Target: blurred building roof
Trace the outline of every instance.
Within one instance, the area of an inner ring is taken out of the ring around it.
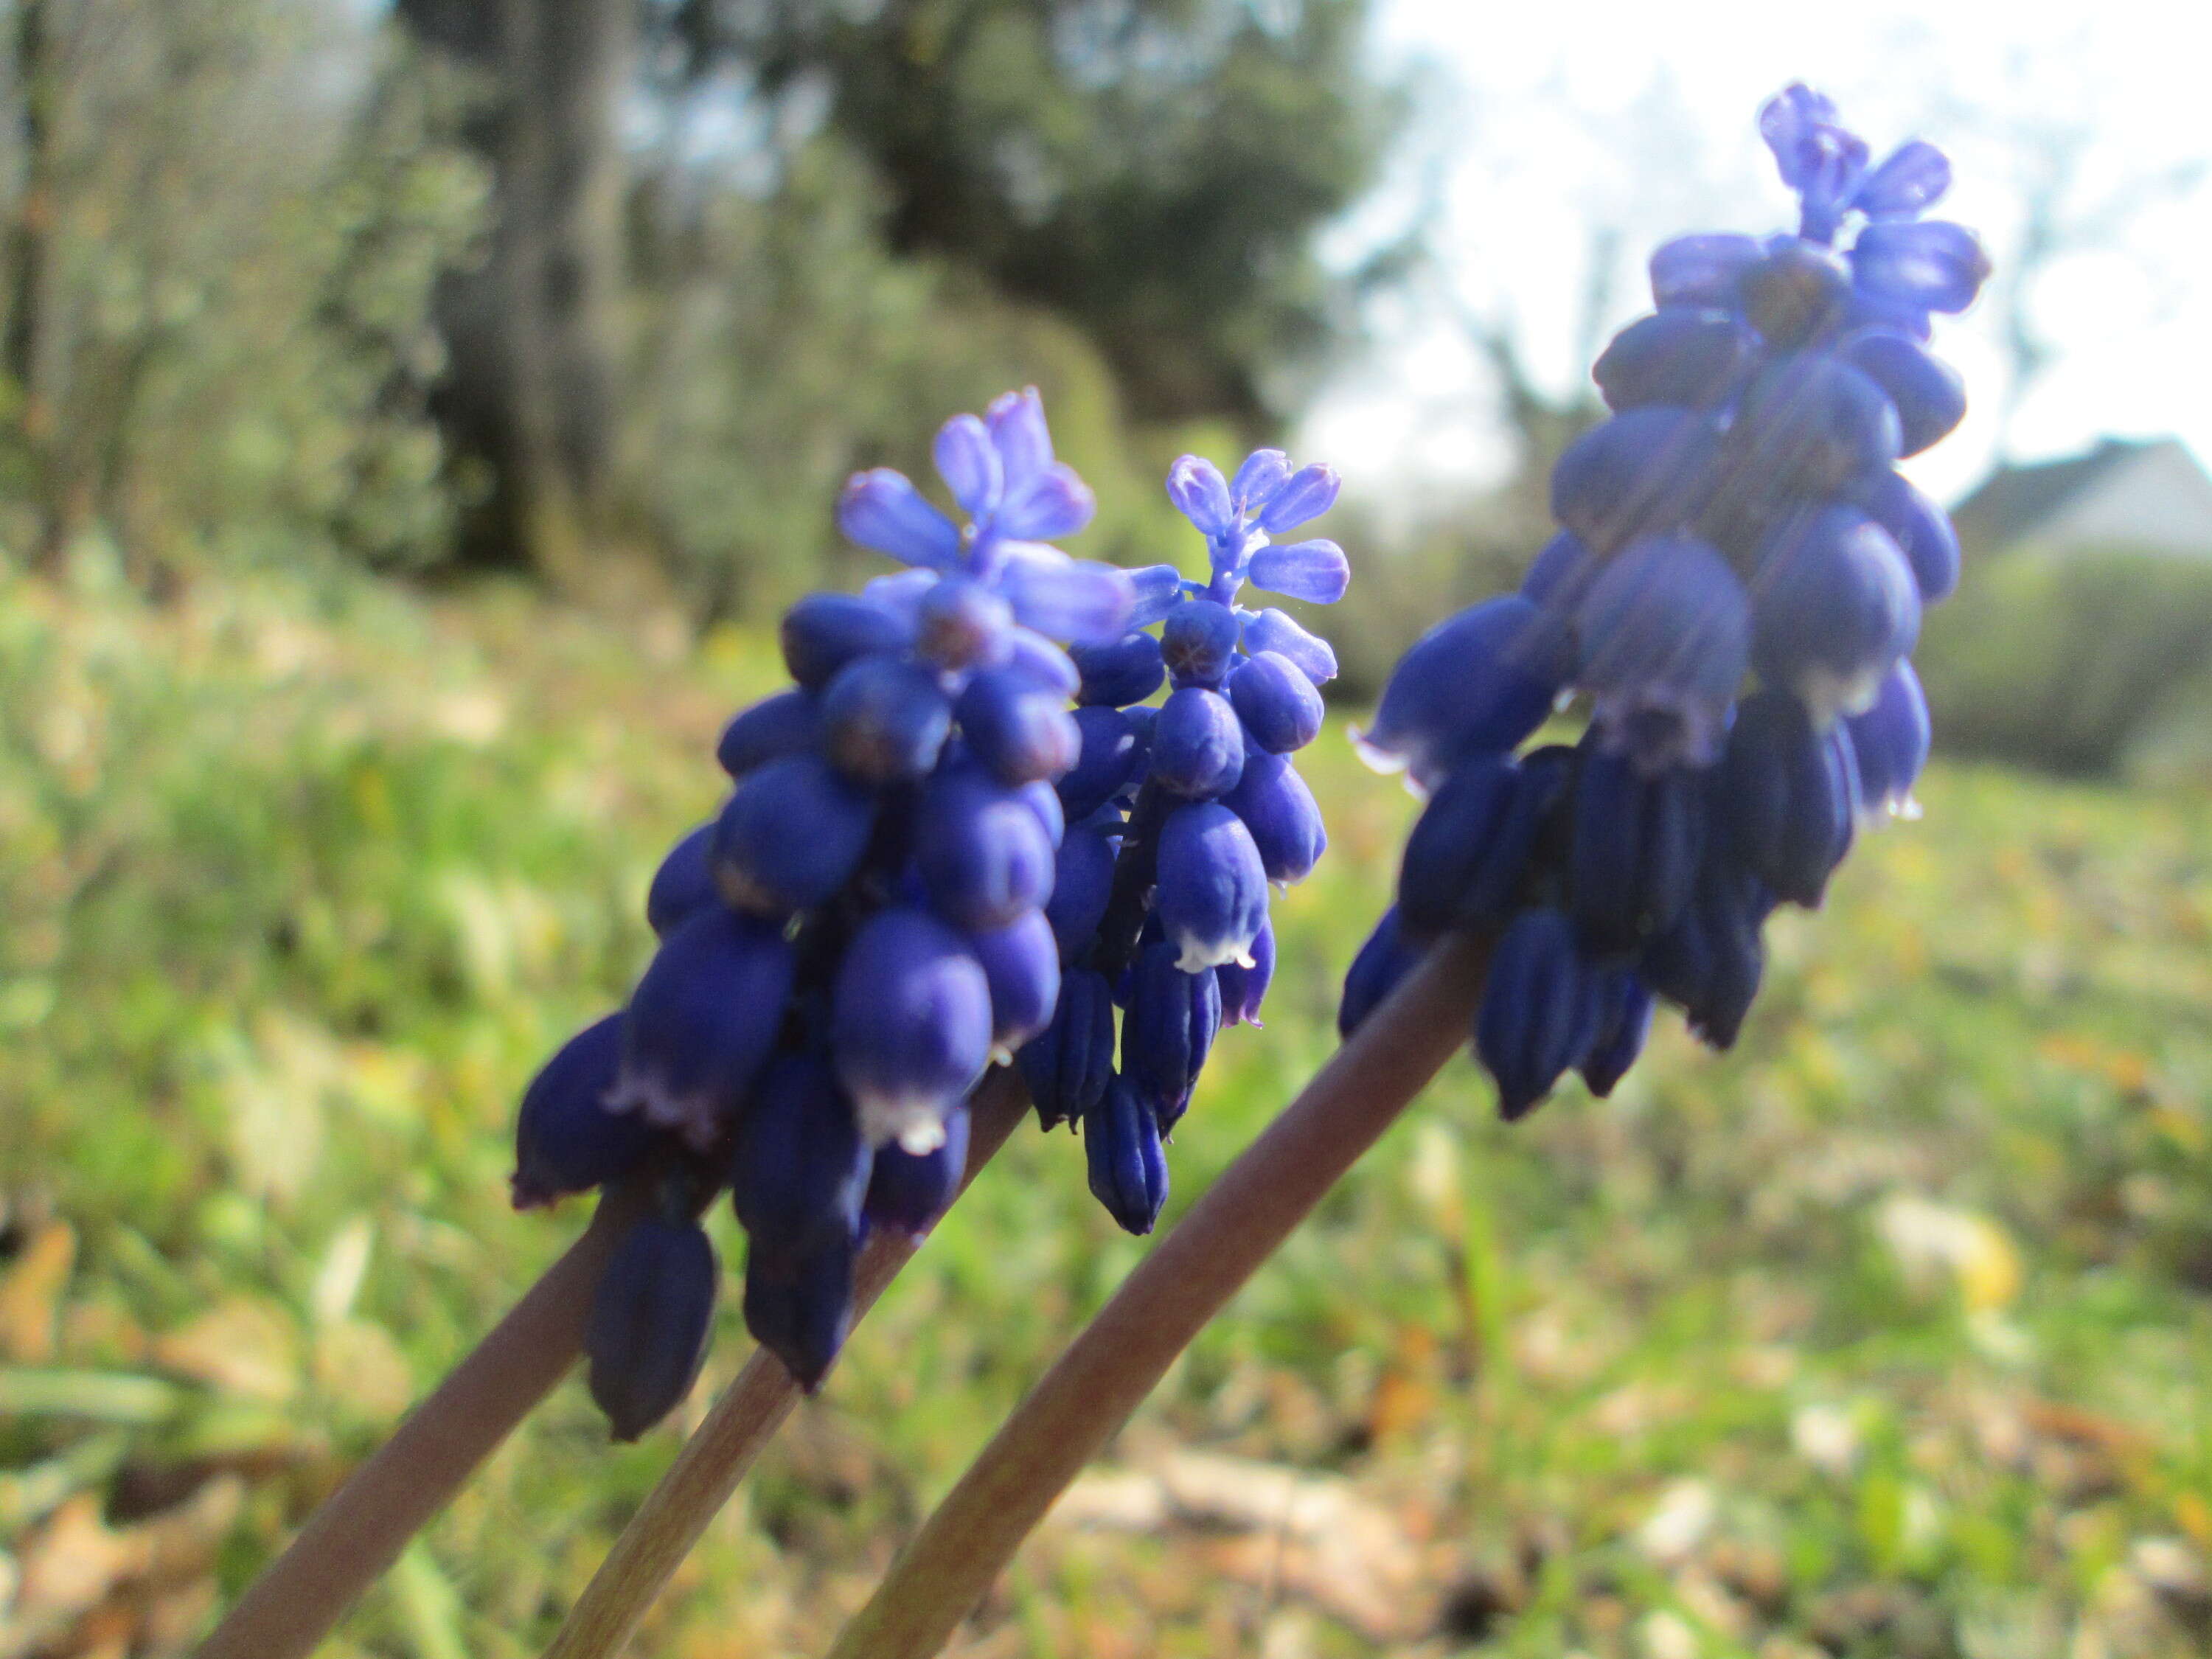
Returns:
[[[1953,514],[1963,544],[1983,554],[2028,544],[2056,550],[2121,548],[2212,559],[2212,479],[2184,444],[2171,437],[2141,441],[2106,439],[2082,454],[2035,465],[1999,467]]]

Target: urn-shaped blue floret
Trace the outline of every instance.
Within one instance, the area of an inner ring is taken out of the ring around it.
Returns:
[[[1899,474],[1883,472],[1857,481],[1850,493],[1850,502],[1861,509],[1893,540],[1907,562],[1923,605],[1939,602],[1955,590],[1960,573],[1961,552],[1957,535],[1947,514]]]
[[[1585,943],[1599,953],[1623,951],[1672,925],[1691,897],[1705,849],[1707,781],[1703,774],[1678,767],[1653,775],[1586,739],[1573,793],[1573,819],[1567,869],[1571,912]]]
[[[1571,611],[1600,568],[1600,562],[1579,538],[1570,532],[1560,532],[1551,538],[1532,561],[1519,590],[1521,597],[1540,608],[1548,606]]]
[[[1285,757],[1256,750],[1250,755],[1237,787],[1220,799],[1248,829],[1267,879],[1291,885],[1306,879],[1327,848],[1328,838],[1319,806],[1304,779]]]
[[[969,946],[983,969],[990,990],[994,1045],[1009,1054],[1044,1030],[1050,1021],[1060,988],[1061,972],[1058,945],[1051,927],[1042,913],[1032,908],[1003,927],[969,935]]]
[[[1909,336],[1893,330],[1870,327],[1847,337],[1838,348],[1841,356],[1883,391],[1895,409],[1900,420],[1901,456],[1909,457],[1926,450],[1956,428],[1965,416],[1966,398],[1962,377]]]
[[[607,1102],[617,1081],[621,1050],[622,1015],[611,1013],[572,1037],[541,1069],[525,1092],[517,1117],[516,1164],[510,1183],[516,1208],[533,1207],[617,1180],[638,1167],[662,1139],[637,1115],[610,1110]]]
[[[1632,325],[1616,336],[1595,364],[1592,375],[1610,409],[1619,410],[1650,404],[1668,404],[1696,409],[1713,407],[1727,401],[1740,386],[1753,359],[1758,343],[1747,327],[1725,311],[1673,306]]]
[[[1239,621],[1228,605],[1209,599],[1194,599],[1173,610],[1163,624],[1160,643],[1164,665],[1178,686],[1204,686],[1218,690],[1226,678],[1239,637]]]
[[[1043,1128],[1080,1119],[1102,1096],[1113,1072],[1115,1033],[1113,994],[1103,975],[1089,969],[1073,969],[1065,975],[1051,1025],[1018,1052],[1017,1061]]]
[[[594,1297],[585,1334],[588,1387],[617,1441],[634,1441],[669,1413],[689,1392],[703,1359],[716,1296],[718,1274],[713,1246],[696,1224],[649,1216],[635,1222],[610,1257]]]
[[[781,1055],[767,1067],[737,1135],[731,1163],[731,1189],[735,1214],[757,1247],[792,1256],[807,1252],[856,1228],[870,1176],[871,1151],[862,1138],[854,1109],[826,1060],[811,1054]]]
[[[799,600],[785,614],[781,628],[781,641],[787,665],[798,686],[807,691],[819,691],[848,663],[869,654],[898,653],[912,642],[912,625],[890,610],[865,597],[832,593],[813,593]]]
[[[894,1143],[876,1149],[864,1206],[866,1219],[872,1224],[890,1227],[914,1240],[921,1237],[940,1218],[957,1194],[966,1164],[970,1128],[969,1113],[963,1105],[946,1115],[944,1140],[930,1152],[908,1153]]]
[[[1460,612],[1423,635],[1402,657],[1385,687],[1372,726],[1358,738],[1363,752],[1374,764],[1402,764],[1423,787],[1431,787],[1454,765],[1474,756],[1507,754],[1532,734],[1549,713],[1560,684],[1554,654],[1540,639],[1539,611],[1529,601],[1516,595],[1497,598]]]
[[[1758,372],[1742,398],[1731,436],[1734,465],[1741,473],[1811,497],[1832,494],[1862,474],[1890,465],[1902,450],[1901,426],[1896,409],[1873,379],[1828,352],[1808,351],[1777,360]]]
[[[1233,962],[1221,964],[1213,970],[1219,993],[1222,1024],[1228,1026],[1249,1024],[1256,1027],[1261,1024],[1259,1015],[1275,970],[1277,946],[1272,922],[1264,923],[1251,944],[1249,966]]]
[[[1909,661],[1900,660],[1885,678],[1871,708],[1845,720],[1858,780],[1863,811],[1904,813],[1911,811],[1911,790],[1927,761],[1932,742],[1929,708],[1918,678]]]
[[[1179,806],[1169,814],[1159,836],[1157,915],[1185,971],[1191,974],[1227,962],[1243,962],[1267,913],[1267,872],[1260,851],[1244,822],[1220,802],[1199,802]]]
[[[1121,1042],[1121,1070],[1160,1117],[1163,1130],[1170,1127],[1184,1109],[1222,1021],[1222,1002],[1218,981],[1209,970],[1188,971],[1181,967],[1172,945],[1160,942],[1141,949],[1133,969]]]
[[[1304,748],[1319,734],[1324,709],[1319,691],[1301,670],[1278,652],[1261,651],[1235,668],[1229,679],[1228,696],[1245,729],[1249,746],[1280,755]]]
[[[876,803],[871,796],[817,756],[806,755],[769,763],[741,781],[718,821],[712,853],[714,879],[730,905],[757,915],[778,917],[827,902],[842,889],[858,868],[875,828]]]
[[[1095,936],[1104,916],[1113,887],[1117,843],[1097,829],[1079,825],[1067,831],[1057,854],[1054,886],[1044,913],[1054,933],[1064,962],[1073,961]]]
[[[1350,563],[1341,546],[1323,538],[1261,548],[1252,556],[1247,572],[1249,581],[1261,589],[1310,603],[1334,604],[1349,590]]]
[[[900,905],[878,912],[859,928],[838,969],[832,1000],[831,1043],[837,1075],[856,1103],[863,1132],[872,1145],[896,1139],[911,1152],[926,1152],[940,1141],[945,1115],[979,1081],[990,1060],[993,1022],[989,988],[983,969],[957,934],[921,910]]]
[[[1202,800],[1221,794],[1235,786],[1245,763],[1245,745],[1241,725],[1229,701],[1218,692],[1193,684],[1172,692],[1161,708],[1152,732],[1150,752],[1151,775],[1170,793]]]
[[[1163,684],[1166,672],[1159,641],[1151,634],[1133,630],[1110,644],[1074,647],[1069,653],[1080,674],[1079,702],[1086,705],[1120,708],[1143,702]]]
[[[882,786],[923,778],[934,768],[951,729],[951,707],[934,674],[915,662],[884,654],[859,659],[842,668],[823,692],[821,708],[823,753],[845,775],[864,785]]]
[[[1402,927],[1415,938],[1428,938],[1449,929],[1501,927],[1513,908],[1540,827],[1543,803],[1526,784],[1523,766],[1507,756],[1481,756],[1462,763],[1437,788],[1409,835],[1401,866],[1396,915]]]
[[[1013,785],[1056,778],[1075,764],[1080,754],[1081,734],[1071,714],[1063,707],[1064,695],[1039,688],[1033,679],[1009,666],[977,671],[956,702],[956,714],[970,751],[1004,783]]]
[[[817,1389],[846,1340],[853,1316],[854,1274],[859,1244],[854,1235],[829,1239],[811,1251],[795,1256],[753,1244],[747,1251],[743,1307],[745,1325],[756,1340],[781,1359],[806,1393]]]
[[[1151,1232],[1167,1195],[1170,1180],[1156,1115],[1128,1079],[1116,1077],[1083,1119],[1091,1190],[1123,1230],[1139,1236]]]
[[[1765,257],[1764,246],[1756,237],[1732,233],[1704,233],[1680,237],[1661,246],[1647,262],[1654,301],[1662,307],[1733,309],[1739,302],[1739,288],[1745,273]]]
[[[1054,854],[1043,826],[1026,799],[974,770],[963,769],[943,771],[925,787],[915,817],[915,861],[932,909],[951,926],[971,933],[1006,927],[1050,898],[1054,872]]]
[[[1348,968],[1340,1001],[1338,1024],[1340,1036],[1348,1040],[1420,960],[1423,945],[1407,939],[1401,930],[1399,908],[1394,906],[1386,910]]]
[[[923,659],[945,671],[959,672],[1001,661],[1010,649],[1015,625],[1014,613],[1006,599],[982,582],[969,577],[949,576],[932,584],[919,598],[915,613],[915,651]]]
[[[1279,610],[1266,607],[1245,620],[1243,633],[1243,649],[1250,654],[1273,651],[1290,659],[1318,687],[1337,676],[1338,664],[1332,647]]]
[[[677,842],[657,869],[647,890],[647,921],[657,937],[662,938],[696,912],[720,900],[712,872],[710,854],[715,827],[711,822],[692,830]]]
[[[1067,815],[1079,821],[1090,816],[1121,792],[1129,781],[1145,750],[1140,746],[1133,722],[1119,708],[1100,705],[1080,707],[1074,714],[1082,737],[1079,762],[1056,782],[1057,793]]]
[[[1765,884],[1780,897],[1809,908],[1819,905],[1829,877],[1849,848],[1860,803],[1854,756],[1840,727],[1820,732],[1802,703],[1785,692],[1762,691],[1742,702],[1723,762],[1714,774],[1711,808],[1714,823],[1733,862]]]
[[[735,1120],[781,1028],[795,971],[792,951],[775,927],[713,906],[683,923],[663,941],[634,994],[624,1019],[622,1067],[610,1102],[619,1109],[639,1111],[647,1121],[679,1131],[696,1147],[709,1147]]]
[[[1637,972],[1652,991],[1681,1006],[1695,1035],[1713,1048],[1724,1050],[1733,1045],[1758,991],[1765,963],[1759,929],[1772,903],[1759,881],[1724,859],[1708,859],[1689,905],[1669,929],[1655,939],[1644,953]]]
[[[1617,968],[1602,974],[1600,992],[1601,1012],[1595,1039],[1579,1068],[1592,1094],[1601,1098],[1609,1096],[1638,1057],[1648,1036],[1654,1008],[1652,994],[1633,971]]]
[[[1620,413],[1575,440],[1559,458],[1552,477],[1552,507],[1556,520],[1602,555],[1637,536],[1673,531],[1692,517],[1711,490],[1719,437],[1711,421],[1694,410],[1655,404]]]
[[[1753,587],[1752,662],[1765,685],[1790,690],[1808,706],[1818,722],[1867,707],[1887,670],[1911,648],[1917,635],[1922,606],[1912,574],[1894,540],[1870,519],[1850,507],[1832,506],[1801,512],[1784,523],[1769,540]]]
[[[1711,763],[1719,752],[1729,708],[1741,688],[1750,660],[1751,605],[1728,562],[1711,545],[1689,536],[1644,538],[1629,544],[1596,574],[1575,612],[1580,649],[1576,683],[1594,696],[1593,719],[1607,750],[1626,755],[1646,772]]]
[[[1501,1113],[1509,1121],[1524,1115],[1547,1095],[1559,1079],[1589,1056],[1598,1036],[1605,1009],[1599,974],[1581,953],[1570,921],[1557,909],[1534,908],[1522,911],[1501,935],[1492,953],[1489,977],[1474,1027],[1477,1054],[1497,1083]]]
[[[725,729],[717,746],[717,761],[733,779],[740,778],[766,763],[810,751],[818,739],[817,700],[807,691],[792,689],[760,701],[734,716]]]

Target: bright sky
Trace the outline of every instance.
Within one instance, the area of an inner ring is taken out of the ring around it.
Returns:
[[[1977,228],[2000,265],[2020,234],[2024,167],[2013,131],[2072,127],[2082,131],[2077,212],[2087,219],[2115,195],[2212,156],[2211,9],[2203,0],[1858,0],[1853,4],[1784,4],[1773,0],[1382,0],[1378,51],[1385,63],[1419,70],[1422,109],[1394,185],[1337,239],[1345,259],[1406,228],[1423,200],[1444,204],[1430,240],[1459,301],[1475,313],[1518,318],[1530,360],[1556,386],[1578,372],[1571,336],[1594,221],[1618,223],[1628,244],[1613,325],[1649,307],[1635,275],[1653,243],[1688,229],[1781,229],[1790,209],[1753,127],[1763,99],[1795,78],[1829,93],[1879,155],[1900,138],[1921,135],[1950,150],[1959,183],[1939,211]],[[2023,459],[2078,449],[2101,435],[2177,433],[2212,461],[2212,170],[2186,187],[2149,191],[2153,202],[2052,269],[2034,292],[2035,317],[2062,349],[2057,365],[2020,408],[2009,446]],[[1450,489],[1495,477],[1505,454],[1490,416],[1488,380],[1446,304],[1378,307],[1374,349],[1329,386],[1301,437],[1302,453],[1332,460],[1364,492],[1408,483]],[[1978,479],[1993,458],[2005,376],[1987,305],[1938,332],[1937,346],[1966,376],[1977,408],[1966,427],[1914,470],[1936,493],[1953,497]]]

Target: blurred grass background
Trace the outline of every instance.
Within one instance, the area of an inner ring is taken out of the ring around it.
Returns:
[[[1769,987],[1738,1053],[1716,1060],[1666,1022],[1649,1064],[1609,1103],[1569,1090],[1521,1128],[1497,1124],[1474,1068],[1458,1062],[1188,1358],[978,1619],[965,1651],[988,1654],[2031,1655],[2202,1652],[2212,1600],[2200,1563],[2212,1545],[2212,829],[2193,790],[2071,785],[1953,764],[1927,781],[1927,819],[1869,836],[1823,915],[1778,921]],[[171,1653],[574,1232],[580,1212],[518,1218],[504,1205],[507,1121],[519,1086],[554,1041],[621,998],[649,945],[638,910],[656,851],[714,805],[711,739],[727,708],[777,672],[760,637],[613,629],[514,587],[430,601],[383,589],[240,581],[154,607],[89,573],[0,587],[0,1160],[10,1205],[0,1243],[0,1598],[11,1653]],[[676,1656],[813,1651],[1027,1380],[1140,1254],[1087,1196],[1078,1145],[1025,1130],[933,1239],[684,1571],[641,1650]],[[331,1644],[334,1654],[506,1656],[535,1652],[684,1426],[615,1449],[572,1381],[465,1492]],[[1386,894],[1410,802],[1329,732],[1313,753],[1334,842],[1322,873],[1282,902],[1283,966],[1265,1031],[1227,1034],[1173,1152],[1172,1217],[1328,1052],[1336,977]],[[729,1307],[690,1419],[747,1351]]]

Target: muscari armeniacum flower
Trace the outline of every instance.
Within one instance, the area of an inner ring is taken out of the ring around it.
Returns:
[[[811,1388],[834,1359],[851,1320],[854,1263],[872,1224],[921,1235],[957,1191],[967,1153],[966,1097],[992,1062],[1048,1027],[1060,1002],[1065,932],[1095,929],[1113,878],[1114,841],[1099,824],[1075,831],[1073,907],[1048,913],[1068,815],[1053,784],[1084,756],[1086,733],[1067,706],[1084,682],[1066,647],[1121,653],[1141,599],[1155,615],[1181,588],[1070,557],[1048,543],[1081,528],[1092,513],[1090,492],[1053,451],[1036,393],[1030,390],[946,423],[933,454],[959,520],[900,474],[880,469],[853,478],[837,507],[845,533],[910,567],[854,594],[813,594],[791,607],[779,636],[793,685],[736,715],[716,751],[734,787],[719,815],[678,842],[653,877],[647,916],[661,944],[628,1006],[572,1040],[532,1084],[519,1121],[515,1201],[535,1204],[623,1177],[648,1182],[647,1212],[617,1248],[588,1334],[592,1389],[619,1436],[634,1437],[672,1407],[696,1376],[714,1305],[715,1267],[697,1216],[726,1187],[747,1237],[744,1313],[751,1331]],[[1121,760],[1135,768],[1138,720],[1109,707]],[[1110,1065],[1110,991],[1078,975],[1078,1001],[1106,1019]],[[1068,1088],[1090,1105],[1089,1049],[1069,1045]],[[1092,784],[1090,820],[1122,784],[1115,776]],[[1146,674],[1141,647],[1121,675],[1131,684]]]
[[[1183,1112],[1220,1026],[1257,1022],[1273,971],[1276,943],[1268,922],[1269,885],[1303,880],[1328,844],[1320,811],[1290,757],[1319,733],[1322,684],[1337,672],[1333,650],[1282,609],[1244,605],[1247,586],[1310,604],[1332,604],[1346,591],[1349,563],[1335,542],[1299,533],[1334,503],[1339,481],[1327,466],[1296,467],[1280,450],[1260,449],[1228,477],[1205,459],[1185,455],[1169,471],[1170,500],[1206,539],[1206,577],[1186,580],[1172,564],[1133,572],[1139,603],[1119,640],[1075,647],[1081,755],[1059,783],[1070,825],[1059,849],[1054,893],[1046,907],[1065,971],[1055,1017],[1018,1055],[1042,1123],[1074,1122],[1088,1139],[1092,1189],[1123,1227],[1148,1231],[1168,1192],[1163,1140]],[[1118,1066],[1113,1016],[1123,1006]]]
[[[1398,665],[1362,745],[1429,796],[1405,851],[1399,898],[1347,975],[1340,1023],[1349,1034],[1439,932],[1474,931],[1494,940],[1490,981],[1472,1034],[1509,1117],[1528,1111],[1571,1069],[1604,1094],[1642,1047],[1655,995],[1682,1007],[1695,1034],[1719,1048],[1734,1042],[1760,982],[1762,924],[1778,901],[1816,907],[1864,818],[1906,810],[1929,744],[1927,708],[1908,659],[1923,610],[1956,586],[1959,545],[1943,514],[1893,470],[1957,426],[1966,405],[1960,378],[1926,349],[1932,315],[1964,309],[1988,273],[1971,233],[1923,216],[1950,181],[1942,153],[1915,140],[1878,162],[1825,98],[1796,85],[1768,104],[1759,126],[1801,210],[1796,232],[1768,238],[1705,233],[1668,242],[1650,262],[1656,313],[1622,329],[1593,369],[1611,416],[1567,447],[1552,475],[1558,534],[1534,561],[1520,593],[1486,601],[1433,629]],[[1548,716],[1573,707],[1588,714],[1579,743],[1521,751]]]

